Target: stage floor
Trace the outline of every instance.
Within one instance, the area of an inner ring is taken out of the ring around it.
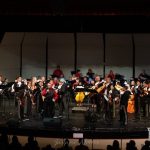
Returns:
[[[32,116],[30,118],[20,121],[18,120],[17,115],[17,108],[13,105],[14,104],[10,102],[6,103],[5,107],[1,106],[0,125],[0,132],[4,132],[5,131],[9,134],[23,135],[26,136],[30,134],[32,134],[38,137],[54,137],[64,138],[68,137],[69,138],[74,138],[75,133],[77,133],[76,137],[82,137],[90,139],[106,139],[135,138],[133,139],[140,138],[148,138],[148,127],[150,127],[150,117],[144,118],[135,117],[133,114],[128,114],[128,124],[125,128],[120,126],[118,109],[117,111],[116,109],[116,117],[110,121],[109,122],[105,121],[104,116],[101,114],[97,114],[96,115],[95,110],[88,110],[91,106],[84,104],[84,106],[87,110],[85,111],[72,111],[72,109],[77,106],[76,105],[75,103],[70,104],[69,109],[69,114],[68,111],[65,112],[62,118],[57,117],[57,114],[55,117],[57,118],[45,118],[43,119],[40,114],[34,112]],[[90,118],[91,115],[91,120]]]

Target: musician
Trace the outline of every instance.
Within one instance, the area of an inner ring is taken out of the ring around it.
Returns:
[[[114,84],[111,83],[109,86],[110,86],[110,89],[108,95],[109,101],[108,102],[109,106],[109,110],[108,113],[109,111],[109,116],[107,116],[111,118],[110,119],[117,117],[116,116],[116,107],[119,105],[120,101],[120,92],[115,88]]]
[[[64,77],[64,73],[63,72],[60,68],[60,65],[57,65],[57,67],[54,71],[53,73],[53,77],[61,78],[62,77],[63,78]]]
[[[115,78],[115,75],[112,70],[110,70],[108,75],[106,76],[109,77],[111,80],[112,82]]]
[[[96,75],[95,78],[95,85],[97,89],[99,87],[97,86],[101,83],[101,79],[99,75]]]
[[[93,95],[95,96],[93,97],[95,100],[96,108],[96,112],[99,114],[101,111],[101,107],[102,109],[101,105],[102,103],[103,93],[99,92],[101,93],[97,93]],[[102,80],[101,82],[101,79],[99,75],[98,75],[96,76],[95,77],[95,85],[94,85],[96,90],[100,87],[98,86],[102,86],[103,82]]]
[[[82,77],[82,74],[80,70],[78,68],[75,74],[76,77],[78,78]]]
[[[41,76],[38,81],[42,81],[43,82],[43,86],[46,87],[47,85],[46,77],[45,76]]]
[[[143,83],[142,91],[140,96],[141,108],[142,108],[143,114],[142,116],[145,117],[148,112],[148,109],[146,109],[146,105],[147,107],[149,103],[148,90],[148,82],[149,84],[148,80],[145,80]]]
[[[150,75],[146,73],[146,70],[141,70],[143,71],[139,74],[138,78],[142,81],[149,80],[150,79]]]
[[[66,90],[67,86],[66,88],[67,85],[65,84],[66,82],[64,78],[62,78],[59,80],[58,91],[58,103],[59,115],[60,117],[63,116],[63,113],[65,109],[66,104],[65,106],[66,102],[65,99],[66,101],[65,96]]]
[[[25,86],[24,97],[24,116],[26,117],[30,117],[32,114],[32,105],[34,105],[33,91],[32,87],[33,89],[31,81],[27,81],[27,86]]]
[[[42,91],[44,87],[44,85],[42,81],[40,80],[39,79],[35,85],[35,90],[34,88],[33,92],[34,100],[36,101],[34,101],[36,105],[36,111],[40,113],[41,113],[42,116],[43,110],[43,104]]]
[[[18,109],[18,118],[20,119],[24,119],[24,98],[26,83],[26,81],[21,78],[23,77],[17,77],[14,84],[12,86],[12,91],[10,91],[15,93],[15,105]]]
[[[110,122],[110,121],[112,114],[111,116],[112,105],[113,107],[112,103],[113,105],[111,97],[112,95],[111,94],[112,90],[111,92],[111,86],[113,86],[111,83],[111,78],[110,77],[106,77],[105,81],[106,80],[104,91],[104,96],[103,94],[104,98],[104,109],[103,107],[104,111],[103,109],[104,113],[104,119],[109,122]]]
[[[121,126],[126,126],[127,124],[128,118],[127,113],[127,109],[128,101],[130,97],[131,93],[128,89],[128,86],[124,85],[122,89],[121,97],[120,102],[120,120]]]
[[[57,89],[59,85],[59,79],[56,77],[54,77],[53,81],[54,85],[54,89],[55,87]]]
[[[89,68],[87,74],[86,72],[87,77],[91,80],[95,78],[94,77],[95,72],[94,74],[91,68]]]
[[[88,77],[86,76],[84,76],[82,80],[82,85],[86,88],[87,88],[89,84]]]
[[[58,99],[58,95],[56,91],[53,87],[54,87],[54,81],[52,80],[51,79],[49,83],[47,83],[47,87],[42,90],[42,96],[46,97],[44,99],[44,117],[53,117],[55,113],[55,103]]]
[[[141,85],[141,81],[139,80],[136,81],[135,90],[135,115],[138,115],[140,112],[140,100],[141,90],[139,89],[142,89]]]
[[[95,93],[91,93],[89,94],[91,105],[92,103],[92,108],[96,107],[95,97]],[[90,89],[93,89],[94,91],[95,87],[95,80],[91,80],[89,84]]]

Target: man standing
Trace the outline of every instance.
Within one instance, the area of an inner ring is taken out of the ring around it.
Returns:
[[[127,109],[128,101],[130,97],[131,93],[128,89],[128,86],[125,85],[123,88],[123,90],[121,94],[120,105],[120,120],[121,126],[126,126],[127,124],[128,119],[127,114]]]
[[[46,97],[44,99],[44,117],[52,117],[50,118],[54,117],[55,113],[55,103],[58,99],[58,95],[54,88],[53,89],[54,84],[53,80],[49,80],[51,81],[48,83],[47,82],[47,87],[42,90],[42,96]]]
[[[59,64],[56,69],[55,69],[53,73],[53,77],[55,77],[59,78],[64,77],[63,71],[61,70]]]

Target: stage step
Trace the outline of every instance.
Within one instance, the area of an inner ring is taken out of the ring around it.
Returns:
[[[89,107],[79,106],[75,106],[77,107],[73,107],[72,110],[73,113],[85,112],[89,110]]]

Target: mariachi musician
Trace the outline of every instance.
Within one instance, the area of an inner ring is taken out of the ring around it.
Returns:
[[[112,95],[111,90],[111,86],[112,86],[111,82],[111,78],[110,77],[106,77],[105,82],[106,80],[105,85],[104,92],[103,97],[104,95],[104,102],[103,100],[104,106],[103,110],[104,108],[103,113],[104,111],[104,119],[109,122],[111,118],[112,114],[111,116],[111,111],[113,107],[112,106],[113,102],[111,98],[112,98],[111,95],[112,97],[111,93]]]
[[[113,83],[110,83],[107,87],[107,92],[106,97],[104,94],[104,98],[106,98],[105,101],[107,102],[105,102],[107,106],[107,110],[106,108],[107,112],[105,113],[109,113],[106,115],[106,117],[109,122],[111,118],[115,118],[116,116],[116,106],[119,105],[120,101],[120,91],[118,91],[115,87]]]
[[[149,83],[146,79],[143,83],[143,86],[141,91],[140,98],[141,106],[143,110],[143,115],[141,116],[145,117],[148,117],[148,106],[149,100],[148,87],[149,87],[148,84]]]
[[[120,125],[122,126],[126,126],[128,122],[128,118],[127,111],[128,101],[130,97],[131,93],[129,89],[128,85],[124,85],[122,89],[120,101]]]
[[[18,107],[18,118],[20,119],[24,119],[24,107],[25,105],[24,100],[25,92],[26,84],[22,79],[22,77],[17,77],[14,84],[12,86],[12,92],[16,93],[15,94],[15,106]]]
[[[95,102],[94,102],[96,105],[96,112],[99,113],[102,111],[102,105],[103,91],[104,87],[105,89],[104,82],[105,81],[101,81],[101,79],[99,75],[98,74],[95,78],[95,83],[93,87],[91,88],[94,89],[98,92],[94,94],[91,96],[91,99],[94,99]]]
[[[30,81],[27,81],[27,86],[25,87],[24,96],[25,105],[24,109],[24,113],[26,117],[30,117],[32,114],[34,106],[33,108],[34,105],[35,107],[35,100],[34,95],[35,85],[33,85],[32,81],[28,80]]]
[[[65,97],[67,86],[66,82],[64,78],[62,78],[59,80],[59,84],[57,88],[58,100],[57,102],[59,111],[59,117],[62,117],[63,115],[64,110],[65,110],[66,105],[67,101],[66,103],[66,97]]]
[[[135,90],[135,115],[139,115],[140,113],[140,96],[142,92],[142,88],[141,81],[139,79],[136,81]]]
[[[44,84],[42,80],[37,80],[36,84],[36,88],[33,90],[33,94],[36,106],[36,110],[39,114],[40,112],[42,116],[43,110],[43,103],[42,92],[43,88],[47,88],[43,86],[45,85]]]
[[[42,96],[44,96],[44,117],[54,117],[55,113],[55,101],[56,103],[58,99],[58,95],[55,89],[54,88],[54,81],[52,80],[50,80],[48,84],[47,82],[47,87],[42,90]]]

